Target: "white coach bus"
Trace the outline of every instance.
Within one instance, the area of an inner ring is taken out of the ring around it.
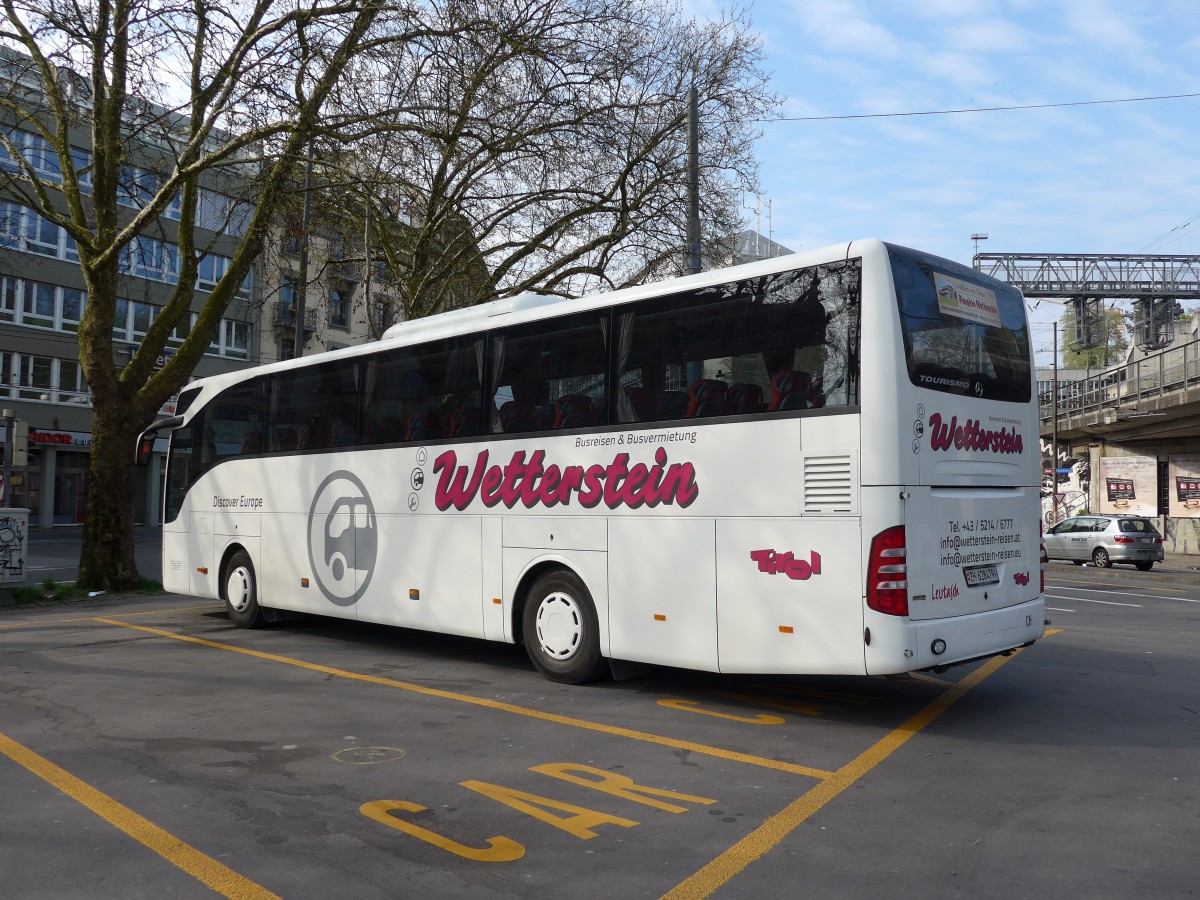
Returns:
[[[1027,646],[1045,633],[1039,522],[1039,437],[1029,333],[1020,292],[958,264],[873,239],[575,300],[522,296],[396,325],[377,343],[195,381],[181,393],[178,413],[142,436],[171,431],[163,533],[163,585],[170,591],[223,600],[233,621],[250,628],[290,610],[525,645],[535,667],[552,680],[576,683],[650,663],[726,673],[892,673],[941,668]]]

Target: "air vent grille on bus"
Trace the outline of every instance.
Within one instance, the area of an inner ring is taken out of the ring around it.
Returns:
[[[850,455],[842,454],[832,455],[806,454],[803,459],[803,509],[806,514],[834,513],[853,514],[856,509],[852,459]]]

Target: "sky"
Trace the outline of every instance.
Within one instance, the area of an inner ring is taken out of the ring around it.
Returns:
[[[792,250],[812,249],[857,238],[876,237],[971,264],[973,233],[986,233],[980,252],[1200,254],[1200,100],[1195,98],[947,115],[766,122],[756,148],[761,168],[761,195],[745,198],[750,225]],[[755,28],[762,33],[774,90],[785,98],[780,115],[791,117],[837,116],[1062,103],[1200,93],[1200,4],[1195,0],[758,0],[749,10]],[[1050,322],[1061,316],[1061,307],[1044,300],[1032,313],[1035,346],[1049,341]],[[697,0],[692,5],[700,14],[716,5]]]

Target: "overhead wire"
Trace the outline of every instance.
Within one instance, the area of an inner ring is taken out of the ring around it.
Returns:
[[[959,108],[940,110],[810,116],[783,116],[756,120],[763,123],[794,121],[819,121],[888,118],[965,114],[972,113],[1027,110],[1116,104],[1194,98],[1200,97],[1200,92],[1181,94],[1095,100],[983,107]]]
[[[1178,233],[1186,230],[1200,218],[1200,212],[1197,212],[1180,225],[1176,226],[1163,235],[1141,248],[1138,252],[1143,253],[1161,246],[1174,238],[1180,236]]]

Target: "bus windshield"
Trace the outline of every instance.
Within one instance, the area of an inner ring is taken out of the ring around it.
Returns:
[[[1029,339],[1022,297],[1017,290],[989,279],[974,277],[956,266],[952,273],[944,264],[923,257],[892,251],[891,260],[909,377],[917,387],[993,400],[1028,402],[1031,395],[1031,379]]]

